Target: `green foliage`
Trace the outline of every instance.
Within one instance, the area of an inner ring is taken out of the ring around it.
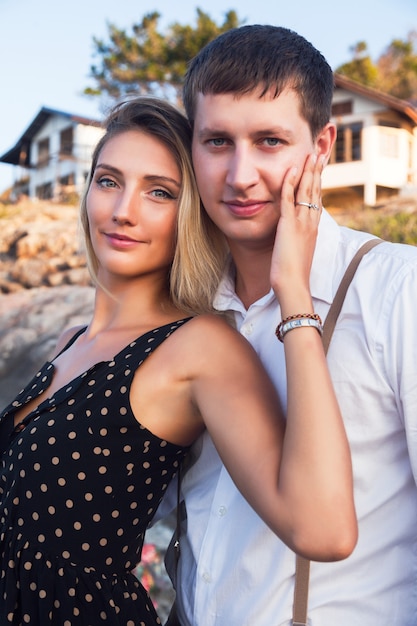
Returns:
[[[379,71],[377,87],[382,91],[403,99],[417,99],[417,31],[410,33],[406,42],[395,38],[378,60],[378,67]]]
[[[411,31],[406,40],[394,39],[374,63],[369,55],[366,42],[361,41],[351,48],[353,59],[337,68],[336,72],[344,75],[368,87],[376,88],[380,91],[397,97],[404,100],[417,100],[417,31]]]
[[[133,25],[131,35],[124,30],[118,28],[113,24],[108,24],[109,38],[107,42],[94,37],[95,55],[99,60],[98,64],[90,66],[90,75],[95,83],[95,87],[87,87],[84,91],[85,95],[98,96],[112,101],[134,94],[147,94],[158,95],[173,99],[179,104],[181,100],[181,88],[187,64],[203,46],[220,34],[240,25],[236,12],[230,11],[226,13],[223,24],[217,25],[208,14],[197,8],[197,18],[196,27],[174,23],[164,33],[158,32],[158,22],[161,15],[157,12],[146,14],[141,22]]]
[[[365,219],[353,220],[348,224],[350,227],[369,232],[385,240],[397,243],[401,243],[417,245],[417,212],[397,212],[399,213],[385,215],[377,214],[369,214]]]
[[[103,103],[113,104],[116,100],[135,94],[149,94],[162,96],[181,104],[181,86],[188,63],[202,47],[220,34],[242,24],[234,10],[227,11],[222,24],[218,24],[205,12],[196,7],[196,26],[173,23],[162,33],[158,27],[161,15],[156,11],[144,15],[141,21],[133,25],[130,32],[108,22],[108,39],[93,38],[94,53],[97,62],[90,67],[90,74],[93,84],[84,89],[84,95],[100,97]],[[337,68],[336,72],[344,75],[359,83],[406,100],[417,100],[417,31],[410,31],[406,40],[394,39],[375,62],[370,58],[366,41],[360,41],[351,47],[352,59]]]
[[[417,245],[417,214],[399,213],[396,215],[381,217],[375,222],[374,233],[378,236],[389,241]]]
[[[341,74],[346,76],[359,83],[371,87],[375,87],[376,85],[378,74],[378,69],[372,61],[369,55],[366,42],[362,41],[351,47],[353,54],[353,60],[342,65],[336,71]]]

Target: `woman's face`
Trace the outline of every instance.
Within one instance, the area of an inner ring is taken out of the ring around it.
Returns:
[[[160,140],[141,130],[128,130],[113,137],[104,146],[99,155],[93,178],[87,196],[87,210],[91,241],[98,263],[98,276],[101,283],[107,278],[131,279],[146,275],[165,279],[173,258],[179,193],[181,188],[181,172],[172,154]]]

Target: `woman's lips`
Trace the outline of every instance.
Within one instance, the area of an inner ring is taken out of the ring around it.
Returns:
[[[114,247],[125,248],[134,246],[141,242],[125,235],[120,234],[116,233],[106,233],[105,235],[107,239]]]

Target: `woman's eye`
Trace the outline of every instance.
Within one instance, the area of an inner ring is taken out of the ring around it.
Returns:
[[[111,188],[116,186],[116,183],[111,179],[107,177],[103,176],[97,179],[97,184],[101,187],[107,188]]]
[[[175,199],[175,196],[166,190],[164,189],[156,189],[151,192],[155,197],[156,197],[160,199]]]

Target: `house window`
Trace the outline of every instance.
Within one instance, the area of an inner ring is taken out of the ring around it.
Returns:
[[[39,199],[44,199],[44,200],[53,198],[52,197],[52,183],[47,183],[36,187],[35,192],[36,197]]]
[[[337,126],[337,137],[333,151],[331,161],[333,163],[338,163],[361,160],[362,156],[361,152],[361,139],[362,123],[360,122],[350,124]]]
[[[75,178],[74,173],[72,173],[62,177],[59,179],[59,183],[63,186],[67,186],[74,185],[75,183]]]
[[[49,159],[49,138],[44,138],[38,142],[38,163],[37,161],[38,166],[44,166],[48,165]]]
[[[345,101],[333,103],[332,108],[332,116],[337,116],[351,114],[353,110],[353,103],[350,99],[349,101]]]
[[[69,127],[60,132],[60,156],[71,156],[73,153],[73,127]]]

